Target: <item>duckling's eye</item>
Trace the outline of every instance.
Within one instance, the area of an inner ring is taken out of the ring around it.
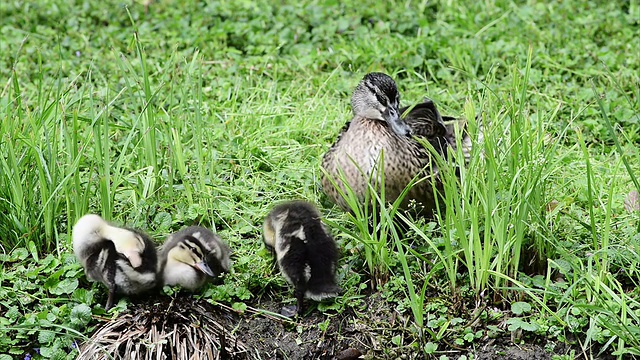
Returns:
[[[187,240],[188,241],[184,241],[181,245],[182,246],[196,256],[202,257],[203,255],[201,250],[199,246],[192,242]]]

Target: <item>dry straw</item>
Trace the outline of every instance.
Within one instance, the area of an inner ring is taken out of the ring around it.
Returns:
[[[220,322],[230,322],[231,318],[230,313],[217,308],[202,300],[198,300],[188,297],[180,297],[172,299],[142,302],[134,309],[108,322],[96,331],[92,337],[81,346],[78,360],[139,359],[144,360],[177,359],[181,360],[216,359],[243,359],[248,357],[247,348]]]

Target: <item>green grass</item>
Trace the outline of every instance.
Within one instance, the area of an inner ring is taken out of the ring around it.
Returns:
[[[628,192],[639,189],[640,153],[640,57],[637,50],[640,9],[638,1],[565,1],[558,3],[487,1],[470,5],[455,1],[398,1],[363,7],[360,2],[237,2],[156,1],[146,13],[143,5],[126,2],[69,2],[49,0],[36,3],[8,2],[0,3],[0,178],[0,352],[22,357],[36,347],[44,348],[43,358],[65,357],[74,339],[90,334],[96,324],[88,315],[102,315],[103,287],[88,284],[70,253],[70,227],[85,212],[99,213],[112,221],[147,230],[157,241],[182,226],[198,223],[215,228],[235,251],[234,276],[203,292],[206,298],[239,306],[265,295],[288,299],[289,291],[283,279],[272,272],[270,258],[261,251],[261,221],[276,200],[303,198],[320,204],[344,254],[339,276],[346,293],[327,312],[352,308],[361,315],[371,287],[411,320],[408,351],[438,355],[450,343],[469,348],[497,332],[523,330],[523,340],[570,342],[586,357],[598,357],[598,351],[620,357],[640,354],[640,212],[628,213],[622,204]],[[438,227],[416,221],[407,239],[400,239],[384,210],[377,221],[387,231],[370,233],[366,215],[351,217],[329,204],[319,189],[320,159],[350,116],[349,97],[358,80],[368,71],[385,71],[397,79],[404,105],[430,96],[444,114],[472,119],[482,113],[485,139],[459,179],[446,175],[445,212]],[[535,311],[511,311],[515,302],[529,303]],[[509,329],[495,327],[509,320]],[[376,286],[359,286],[372,280]]]

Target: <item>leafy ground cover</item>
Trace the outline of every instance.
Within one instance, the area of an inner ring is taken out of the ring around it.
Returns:
[[[108,315],[102,308],[106,295],[102,286],[88,283],[70,251],[70,227],[86,211],[147,231],[157,240],[186,225],[201,224],[217,230],[234,249],[234,270],[221,285],[208,287],[199,297],[232,308],[237,333],[263,358],[331,357],[346,347],[357,347],[369,358],[604,358],[640,357],[640,234],[638,184],[640,129],[640,7],[637,1],[508,2],[393,1],[367,6],[355,1],[214,2],[157,0],[147,7],[140,3],[45,0],[38,2],[7,1],[0,3],[0,245],[0,358],[75,358],[77,345],[106,321],[136,306],[125,299]],[[346,215],[326,201],[319,187],[320,159],[350,116],[349,97],[358,80],[368,71],[385,71],[397,79],[404,105],[430,96],[444,114],[472,119],[479,113],[484,120],[484,140],[458,182],[445,171],[447,211],[437,224],[412,221],[405,236],[398,234],[390,220],[394,207],[384,208],[376,222],[387,231],[370,231],[368,214]],[[318,202],[342,249],[339,277],[345,293],[333,303],[320,304],[296,326],[250,313],[250,309],[276,310],[292,296],[260,242],[261,222],[274,202],[297,198]],[[274,343],[251,335],[251,330],[274,329],[268,336],[291,340],[278,352]]]

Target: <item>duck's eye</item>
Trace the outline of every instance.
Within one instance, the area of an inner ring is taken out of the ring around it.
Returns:
[[[387,107],[389,102],[386,96],[382,94],[378,93],[375,93],[376,98],[379,103],[385,107]]]
[[[364,84],[370,92],[372,94],[376,97],[376,99],[379,103],[385,107],[388,106],[388,99],[384,93],[375,85],[368,82]]]
[[[386,107],[388,107],[390,104],[390,100],[386,93],[384,93],[384,92],[380,90],[375,93],[376,98],[380,104],[381,104]]]

